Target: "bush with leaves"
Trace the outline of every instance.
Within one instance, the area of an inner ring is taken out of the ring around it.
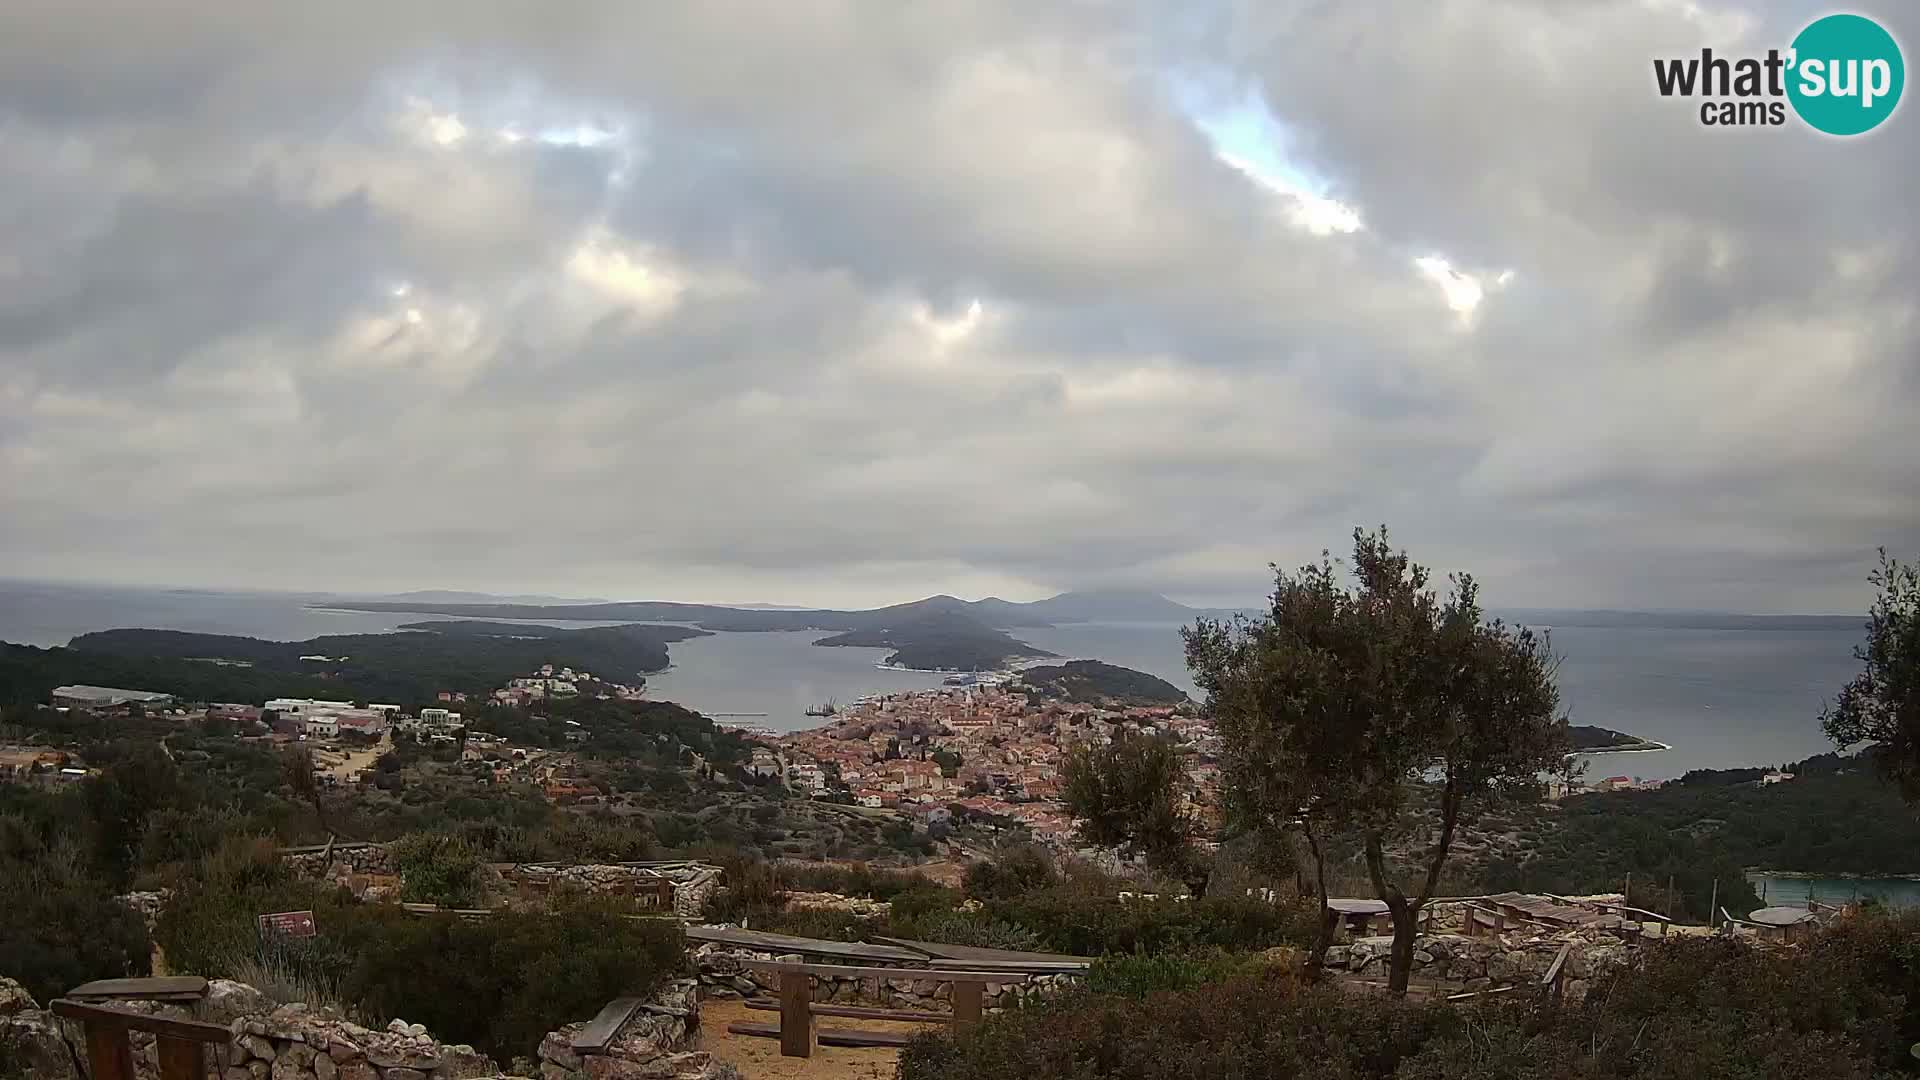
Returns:
[[[19,981],[42,1003],[81,983],[102,978],[146,975],[150,969],[151,945],[142,918],[115,898],[106,881],[97,876],[84,849],[73,835],[45,831],[20,817],[0,817],[0,973]]]
[[[1243,896],[1215,895],[1184,901],[1169,897],[1121,899],[1062,885],[1009,900],[987,903],[982,910],[989,919],[1023,928],[1033,934],[1044,950],[1091,956],[1208,947],[1254,949],[1307,943],[1313,935],[1312,911],[1298,904],[1277,904]]]
[[[433,834],[411,834],[389,846],[388,852],[402,879],[402,898],[411,902],[429,903],[448,908],[471,908],[479,905],[483,895],[485,868],[478,855],[459,837]]]
[[[684,937],[677,922],[631,918],[606,905],[583,903],[545,912],[501,912],[482,920],[464,920],[449,915],[415,918],[376,908],[351,921],[345,932],[353,938],[357,961],[345,984],[346,995],[361,1013],[376,1018],[403,1017],[424,1024],[443,1041],[471,1043],[501,1061],[532,1053],[545,1033],[568,1022],[588,1019],[615,997],[649,995],[684,966]]]
[[[979,900],[1003,900],[1050,888],[1059,883],[1060,877],[1050,857],[1033,845],[1020,845],[989,859],[978,860],[969,864],[964,872],[963,887],[967,898]]]
[[[1305,984],[1279,968],[1180,988],[1187,979],[1209,977],[1204,959],[1165,957],[1101,962],[1090,979],[1093,989],[1048,1005],[1003,1012],[969,1037],[923,1036],[901,1056],[900,1080],[1107,1080],[1211,1076],[1423,1080],[1693,1080],[1704,1077],[1808,1076],[1867,1079],[1911,1074],[1911,1045],[1920,1038],[1920,912],[1896,917],[1862,916],[1842,921],[1797,949],[1781,949],[1729,938],[1679,938],[1642,947],[1634,965],[1604,968],[1579,1004],[1560,1004],[1533,990],[1471,1006],[1423,1005]]]
[[[1097,959],[1089,969],[1085,987],[1092,993],[1142,998],[1156,992],[1186,990],[1205,984],[1257,973],[1269,965],[1261,954],[1210,948],[1196,950],[1133,954],[1115,954]]]

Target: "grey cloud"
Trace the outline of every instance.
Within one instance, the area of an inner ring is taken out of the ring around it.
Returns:
[[[283,6],[13,5],[0,32],[0,553],[17,574],[306,587],[463,587],[638,596],[864,602],[967,589],[1023,595],[1088,584],[1140,584],[1201,601],[1252,599],[1266,570],[1338,545],[1352,523],[1386,521],[1425,559],[1479,572],[1496,602],[1798,609],[1858,607],[1871,548],[1920,546],[1917,356],[1913,116],[1854,144],[1796,131],[1712,133],[1650,91],[1648,60],[1704,33],[1673,5],[1630,2],[1213,5],[1181,12],[1100,5],[900,5],[822,2],[778,5],[450,4]],[[1364,231],[1315,236],[1288,223],[1286,202],[1221,161],[1166,87],[1186,70],[1257,88],[1293,137],[1285,151],[1361,213]],[[1411,261],[1443,256],[1487,290],[1466,321]],[[599,146],[552,145],[538,137],[589,120],[614,132]],[[1760,39],[1804,13],[1758,12]]]

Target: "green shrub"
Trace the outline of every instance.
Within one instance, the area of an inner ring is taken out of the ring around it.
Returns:
[[[0,973],[18,980],[37,999],[43,1003],[81,983],[102,978],[146,975],[150,971],[151,943],[140,915],[116,900],[107,883],[94,875],[85,854],[66,838],[34,852],[31,858],[0,857]]]
[[[1049,889],[1059,884],[1060,876],[1047,855],[1031,845],[1022,845],[991,860],[980,860],[967,865],[963,880],[965,896],[979,900],[1009,900],[1031,893]]]
[[[1185,902],[1168,897],[1123,899],[1093,894],[1065,884],[1050,889],[984,905],[988,919],[1023,927],[1035,935],[1045,949],[1077,955],[1148,952],[1205,947],[1256,949],[1311,941],[1313,925],[1311,912],[1302,905],[1276,904],[1244,896],[1211,896]]]
[[[486,919],[466,920],[447,915],[417,918],[378,913],[352,932],[365,937],[356,943],[357,962],[344,988],[360,1012],[374,1018],[402,1017],[422,1024],[444,1041],[472,1043],[500,1061],[532,1054],[545,1033],[568,1022],[588,1019],[614,997],[649,994],[683,967],[684,936],[676,922],[629,918],[604,907],[585,905],[544,913],[498,913]]]
[[[1259,954],[1236,953],[1218,949],[1203,949],[1191,951],[1150,954],[1110,954],[1095,961],[1088,973],[1086,988],[1091,992],[1141,998],[1155,992],[1187,990],[1209,982],[1217,982],[1260,971],[1266,964]]]
[[[478,854],[458,837],[415,832],[389,845],[389,854],[402,879],[402,899],[412,902],[429,903],[448,908],[473,908],[481,903],[484,884],[484,867]]]
[[[1215,1076],[1422,1080],[1692,1080],[1696,1078],[1800,1076],[1859,1079],[1911,1075],[1910,1047],[1920,1033],[1920,914],[1847,919],[1790,951],[1722,938],[1682,938],[1643,946],[1631,967],[1609,967],[1595,976],[1582,1003],[1561,1005],[1531,991],[1465,1007],[1402,1002],[1301,983],[1281,968],[1214,981],[1214,963],[1231,967],[1234,957],[1205,955],[1114,958],[1097,963],[1086,993],[993,1017],[970,1037],[926,1036],[901,1056],[900,1080],[1088,1080]]]
[[[1155,993],[1143,999],[1085,993],[1046,1006],[1013,1010],[992,1017],[971,1037],[922,1036],[901,1055],[900,1080],[985,1080],[1016,1076],[1029,1080],[1186,1077],[1369,1077],[1390,1075],[1394,1066],[1417,1049],[1450,1015],[1442,1010],[1353,995],[1328,986],[1304,986],[1285,973],[1275,972],[1203,985],[1181,993]]]
[[[175,881],[175,892],[155,921],[155,937],[173,972],[211,977],[231,977],[245,965],[261,962],[258,915],[275,912],[313,910],[323,932],[353,900],[341,889],[296,877],[279,859],[271,842],[261,838],[234,837],[196,864],[190,873]]]

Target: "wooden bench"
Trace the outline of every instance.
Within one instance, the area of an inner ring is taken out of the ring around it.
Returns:
[[[590,1021],[570,1038],[571,1049],[577,1053],[603,1053],[620,1029],[642,1007],[643,999],[636,997],[623,997],[610,1002]]]
[[[84,1002],[95,1002],[114,999],[129,1000],[147,1000],[169,1002],[197,1002],[205,998],[209,984],[205,978],[194,976],[149,977],[96,980],[74,988],[65,995],[68,999]]]
[[[225,1043],[231,1037],[227,1026],[149,1015],[60,998],[49,1003],[53,1014],[80,1022],[84,1030],[91,1080],[136,1080],[129,1035],[133,1030],[155,1034],[159,1080],[202,1080],[206,1075],[206,1045]]]
[[[881,980],[898,979],[929,980],[951,984],[951,1014],[903,1014],[897,1018],[912,1022],[946,1022],[957,1032],[978,1024],[984,1012],[984,987],[988,984],[1024,984],[1032,979],[1027,972],[965,971],[769,962],[745,964],[749,969],[774,972],[779,976],[779,1002],[769,1004],[780,1012],[780,1024],[735,1023],[728,1026],[728,1033],[780,1039],[782,1057],[810,1057],[815,1044],[847,1046],[904,1046],[909,1036],[896,1032],[815,1029],[814,1015],[853,1015],[851,1006],[812,1005],[812,978],[816,976]],[[859,1014],[867,1019],[896,1019],[892,1016],[871,1015],[894,1010],[866,1009]]]

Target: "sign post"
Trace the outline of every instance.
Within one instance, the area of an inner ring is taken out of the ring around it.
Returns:
[[[318,936],[312,910],[262,914],[257,919],[262,937],[281,936],[291,938],[312,938]]]

